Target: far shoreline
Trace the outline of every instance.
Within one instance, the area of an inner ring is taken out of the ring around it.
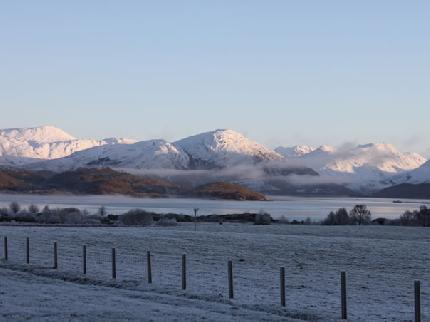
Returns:
[[[95,212],[102,206],[106,208],[109,213],[118,214],[130,209],[138,208],[160,213],[172,212],[183,214],[193,214],[193,208],[199,208],[199,213],[204,215],[236,213],[265,211],[275,218],[285,216],[290,219],[302,220],[308,217],[315,219],[322,219],[330,212],[342,207],[351,208],[357,204],[366,204],[372,212],[373,217],[397,218],[407,210],[417,209],[422,205],[430,205],[430,200],[420,200],[402,199],[403,203],[393,203],[393,199],[377,198],[320,197],[305,197],[270,195],[268,197],[270,201],[243,201],[212,199],[176,197],[172,196],[165,198],[136,198],[131,196],[117,195],[86,195],[64,194],[10,194],[0,193],[0,207],[8,207],[11,202],[18,202],[24,207],[34,204],[40,207],[47,205],[51,207],[74,207],[91,212]]]

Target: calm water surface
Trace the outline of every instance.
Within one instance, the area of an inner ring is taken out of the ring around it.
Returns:
[[[393,203],[393,199],[357,198],[307,198],[276,196],[270,196],[271,201],[262,202],[258,201],[232,201],[177,198],[150,199],[121,196],[84,196],[62,195],[34,195],[0,194],[0,207],[7,207],[11,201],[18,201],[24,208],[33,203],[41,207],[47,205],[54,207],[75,207],[95,213],[100,206],[105,206],[109,213],[121,213],[134,208],[139,208],[161,213],[170,212],[188,214],[193,214],[193,208],[199,208],[199,214],[222,214],[233,213],[266,211],[274,217],[285,216],[290,219],[303,219],[307,217],[318,219],[325,217],[330,211],[343,207],[349,209],[358,204],[366,204],[371,211],[374,218],[380,216],[390,218],[399,217],[405,210],[415,209],[424,204],[430,205],[430,200],[411,200],[403,199],[401,203]]]

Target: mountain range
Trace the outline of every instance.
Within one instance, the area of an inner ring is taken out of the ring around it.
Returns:
[[[58,128],[51,126],[41,126],[43,127],[25,128],[20,128],[4,129],[0,130],[0,164],[7,165],[16,165],[18,166],[42,160],[48,160],[62,158],[71,155],[76,152],[100,146],[107,145],[135,143],[134,141],[120,138],[110,138],[101,140],[85,139],[78,139]]]
[[[287,193],[305,191],[320,191],[326,189],[339,192],[340,187],[359,193],[370,193],[402,184],[417,184],[430,183],[430,162],[417,153],[401,152],[392,145],[383,143],[373,143],[362,145],[345,145],[337,148],[327,145],[316,147],[302,145],[270,149],[232,130],[217,130],[188,137],[175,142],[168,142],[162,139],[141,141],[121,138],[95,139],[79,139],[54,126],[0,130],[0,165],[9,168],[18,168],[28,170],[46,170],[60,172],[74,170],[81,168],[110,168],[136,174],[142,173],[173,178],[196,180],[203,184],[207,177],[240,183],[258,190],[273,193]]]

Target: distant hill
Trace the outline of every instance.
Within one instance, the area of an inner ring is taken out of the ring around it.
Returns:
[[[180,188],[172,183],[163,179],[144,176],[138,176],[112,170],[108,168],[98,169],[86,169],[85,168],[72,171],[68,171],[50,176],[47,182],[47,187],[57,190],[63,190],[75,193],[88,194],[115,194],[136,195],[153,194],[157,195],[174,194],[178,194]]]
[[[137,176],[112,170],[108,168],[96,169],[81,168],[76,170],[57,173],[46,171],[28,171],[4,169],[0,171],[0,190],[7,192],[38,193],[59,193],[63,192],[67,193],[84,194],[116,194],[135,195],[152,194],[156,195],[175,194],[179,192],[179,187],[169,181],[162,179],[143,176]]]
[[[142,176],[116,171],[109,168],[80,168],[80,169],[58,173],[46,171],[27,171],[7,169],[0,170],[0,191],[6,192],[25,193],[59,193],[92,194],[100,195],[105,194],[121,194],[125,195],[157,197],[173,195],[199,197],[203,197],[238,200],[266,200],[265,196],[252,190],[239,185],[225,182],[218,182],[205,185],[194,189],[187,187],[178,185],[168,180],[156,177]]]
[[[6,172],[0,171],[0,190],[18,190],[22,188],[25,184],[23,181],[16,177],[12,174]]]
[[[209,197],[222,199],[239,200],[263,201],[267,199],[263,194],[259,193],[247,188],[240,185],[223,182],[217,182],[201,186],[195,189],[193,194],[203,197]]]
[[[430,199],[430,183],[413,184],[405,183],[386,188],[381,190],[375,194],[376,197],[387,198],[399,198],[422,199]]]

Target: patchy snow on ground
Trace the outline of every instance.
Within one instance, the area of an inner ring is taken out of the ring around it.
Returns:
[[[265,226],[225,223],[224,225],[212,224],[198,224],[196,233],[193,224],[184,224],[174,227],[126,228],[38,227],[14,227],[0,226],[0,235],[8,237],[8,261],[0,260],[0,320],[110,320],[199,321],[203,320],[220,321],[234,320],[239,321],[338,321],[340,316],[340,271],[347,272],[348,308],[350,321],[412,321],[414,304],[413,284],[415,279],[422,281],[422,294],[423,322],[429,319],[430,296],[429,289],[430,265],[430,230],[425,228],[370,226],[365,227],[351,226],[338,227],[277,225]],[[286,270],[287,306],[284,310],[279,304],[279,269],[282,265]],[[235,299],[228,301],[227,260],[233,260]],[[187,254],[188,289],[181,291],[181,254]],[[151,250],[153,282],[150,286],[146,280],[146,253]],[[111,247],[117,250],[117,281],[111,279]],[[82,245],[87,245],[88,268],[86,277],[82,273]],[[52,269],[54,240],[58,243],[58,270]],[[26,237],[30,237],[30,266],[25,263]]]

